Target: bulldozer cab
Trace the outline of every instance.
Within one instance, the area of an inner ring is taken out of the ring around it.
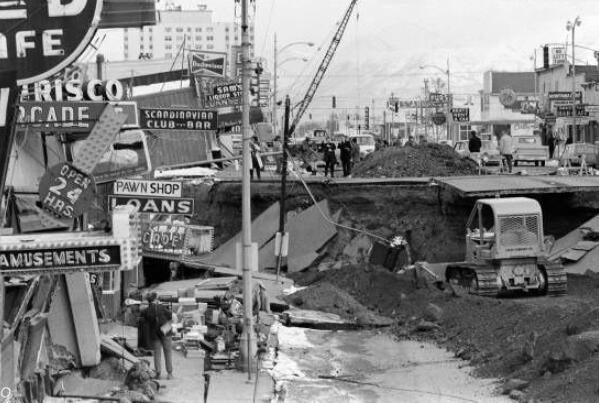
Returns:
[[[467,245],[466,260],[473,262],[488,260],[537,257],[544,253],[544,246],[542,216],[542,211],[538,202],[533,199],[521,197],[508,198],[482,199],[477,201],[467,222],[466,241]]]

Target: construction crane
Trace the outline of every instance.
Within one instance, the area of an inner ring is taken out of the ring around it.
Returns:
[[[312,101],[315,94],[329,66],[332,59],[343,36],[353,10],[358,0],[351,0],[349,6],[344,15],[321,63],[303,99],[297,106],[297,111],[289,130],[288,136],[291,136],[294,132],[297,125],[300,121]]]

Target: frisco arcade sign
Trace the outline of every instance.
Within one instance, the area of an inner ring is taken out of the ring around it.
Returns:
[[[16,249],[0,250],[0,273],[6,274],[7,272],[56,271],[91,268],[98,269],[118,269],[121,264],[121,247],[118,245],[104,245],[102,246],[62,247],[50,249],[38,249],[32,250]]]

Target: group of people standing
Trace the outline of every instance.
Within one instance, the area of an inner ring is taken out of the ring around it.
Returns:
[[[499,138],[498,149],[502,160],[507,166],[508,172],[512,174],[513,164],[513,140],[511,135],[507,130],[503,130]],[[477,132],[473,129],[470,133],[470,136],[468,144],[468,148],[470,153],[480,153],[482,145],[481,139],[477,136]]]
[[[335,167],[338,163],[336,152],[337,148],[339,149],[339,159],[340,157],[344,177],[351,175],[352,166],[360,160],[360,149],[356,139],[341,141],[337,147],[332,141],[322,145],[323,155],[323,159],[325,163],[325,177],[329,176],[329,172],[332,179],[334,176]]]

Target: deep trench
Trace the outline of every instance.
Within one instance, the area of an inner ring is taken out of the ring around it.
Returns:
[[[476,199],[472,198],[462,198],[437,186],[423,185],[341,185],[322,183],[311,183],[310,187],[317,199],[328,199],[332,211],[342,210],[341,221],[387,238],[393,235],[408,235],[414,259],[432,262],[454,261],[463,259],[465,251],[465,227],[467,219]],[[195,199],[195,209],[194,222],[215,227],[215,248],[241,230],[241,185],[237,183],[217,183],[212,186],[202,185],[187,185],[184,192]],[[545,234],[560,238],[599,213],[599,192],[583,193],[560,193],[537,195],[522,195],[538,199],[543,209]],[[252,187],[252,216],[256,217],[272,204],[278,201],[280,196],[280,187],[278,183],[266,182],[253,182]],[[286,210],[304,209],[311,205],[312,201],[300,183],[292,182],[287,190]]]

